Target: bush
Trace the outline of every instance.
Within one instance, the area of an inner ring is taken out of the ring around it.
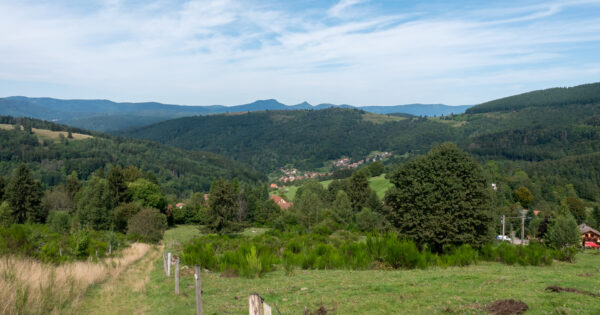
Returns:
[[[150,208],[144,209],[132,216],[128,222],[127,234],[130,239],[135,239],[143,241],[156,243],[162,240],[164,232],[167,226],[166,216],[155,209]]]
[[[71,215],[66,211],[54,211],[49,214],[48,219],[48,224],[51,230],[57,233],[61,234],[65,234],[69,232],[71,228]]]
[[[10,226],[13,222],[12,211],[8,202],[5,201],[0,204],[0,227],[6,227]]]
[[[142,210],[141,206],[135,203],[125,203],[117,206],[114,211],[113,216],[113,221],[115,229],[116,230],[123,233],[127,232],[127,225],[130,218]]]

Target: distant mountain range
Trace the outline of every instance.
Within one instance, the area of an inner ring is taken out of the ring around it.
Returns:
[[[357,108],[369,112],[380,114],[402,113],[417,116],[435,116],[464,113],[471,105],[452,106],[440,104],[414,104],[390,106],[361,106],[326,104],[312,105],[306,102],[295,105],[285,105],[273,99],[256,101],[248,104],[233,106],[214,105],[208,106],[189,106],[166,104],[153,102],[135,103],[120,103],[107,100],[65,100],[50,98],[31,98],[19,96],[0,98],[0,115],[20,116],[47,120],[95,131],[111,131],[146,125],[166,120],[190,116],[243,112],[275,110],[319,110],[329,108]]]

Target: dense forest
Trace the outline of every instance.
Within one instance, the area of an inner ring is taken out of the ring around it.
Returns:
[[[65,182],[68,175],[74,172],[83,180],[88,179],[92,173],[98,169],[119,165],[123,167],[133,166],[156,177],[167,194],[188,194],[193,191],[208,191],[213,177],[237,178],[241,181],[252,182],[266,179],[262,175],[248,166],[213,153],[187,151],[154,143],[144,140],[138,140],[109,136],[34,119],[0,117],[0,124],[5,127],[0,129],[0,176],[8,176],[20,163],[26,163],[32,170],[36,178],[40,179],[44,187],[55,186]],[[52,138],[52,132],[69,132],[65,135]],[[77,135],[92,136],[85,139],[78,139]],[[76,135],[73,139],[68,136]]]
[[[402,162],[425,153],[436,144],[452,141],[484,163],[495,161],[502,178],[512,178],[517,172],[526,172],[530,189],[540,192],[535,199],[541,201],[554,201],[552,186],[571,184],[581,197],[590,200],[600,200],[600,161],[596,158],[600,149],[600,96],[599,83],[565,89],[560,88],[532,92],[522,96],[503,99],[512,104],[526,104],[507,111],[500,108],[494,112],[487,103],[472,108],[465,114],[426,118],[403,115],[379,115],[351,109],[329,109],[318,111],[274,111],[243,113],[205,117],[188,117],[124,131],[118,134],[148,139],[183,148],[211,151],[249,164],[267,174],[288,163],[304,170],[323,166],[323,162],[345,156],[359,160],[374,150],[394,152],[391,162]],[[541,95],[527,107],[529,97],[536,97]]]

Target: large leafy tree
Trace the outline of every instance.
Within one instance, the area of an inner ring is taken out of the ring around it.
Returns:
[[[30,171],[25,164],[21,164],[13,173],[6,188],[6,195],[5,197],[9,204],[12,211],[13,218],[15,223],[36,222],[44,222],[48,214],[47,210],[41,205],[42,193],[40,182],[34,180]]]
[[[528,209],[530,205],[534,198],[533,194],[531,192],[527,187],[521,186],[513,192],[513,194],[516,200],[526,209]]]
[[[481,166],[453,144],[444,144],[434,148],[427,154],[405,164],[391,175],[391,181],[395,186],[390,189],[385,197],[386,211],[389,220],[398,230],[403,235],[414,240],[420,244],[426,244],[440,252],[445,245],[471,244],[477,246],[491,239],[493,218],[490,208],[490,198]]]
[[[162,191],[161,187],[155,183],[147,179],[141,178],[134,182],[129,184],[129,190],[131,194],[132,201],[139,203],[142,207],[149,207],[161,210],[164,210],[167,206],[167,200]]]
[[[575,218],[569,213],[564,213],[566,214],[561,214],[552,220],[546,234],[546,240],[548,244],[556,248],[561,248],[571,246],[578,246],[581,241],[581,235],[576,222]]]

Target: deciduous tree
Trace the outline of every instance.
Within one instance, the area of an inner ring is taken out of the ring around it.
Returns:
[[[433,148],[429,153],[405,164],[391,175],[391,182],[395,185],[388,192],[385,199],[387,217],[402,235],[414,240],[419,244],[427,244],[437,251],[441,251],[444,245],[452,245],[469,244],[478,246],[490,240],[493,236],[492,227],[493,219],[490,208],[490,197],[481,166],[453,144],[445,144]]]

